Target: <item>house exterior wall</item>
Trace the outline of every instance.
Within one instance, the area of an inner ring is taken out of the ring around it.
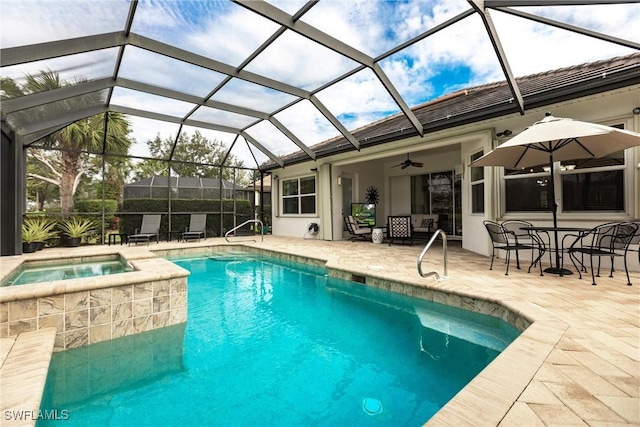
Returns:
[[[318,177],[320,175],[318,171],[311,171],[311,169],[317,167],[313,162],[293,166],[273,171],[272,176],[272,234],[283,236],[304,238],[310,223],[320,223],[320,233],[312,238],[321,238],[327,240],[332,240],[330,230],[331,219],[326,217],[324,221],[321,221],[320,213],[322,212],[323,206],[331,201],[323,199],[330,199],[330,190],[327,184],[327,177],[324,180],[316,179],[316,214],[289,215],[283,213],[282,198],[282,182],[289,179],[314,176]],[[325,238],[325,233],[329,236]]]
[[[374,185],[380,192],[380,202],[377,211],[377,219],[383,221],[390,213],[397,213],[393,183],[398,177],[412,173],[420,174],[429,171],[453,169],[457,165],[463,172],[462,196],[463,224],[463,248],[486,255],[490,252],[490,242],[481,221],[488,219],[496,220],[521,219],[531,221],[538,225],[551,225],[551,212],[532,212],[506,213],[504,207],[504,189],[503,168],[485,167],[485,212],[481,214],[470,214],[470,186],[468,170],[472,148],[482,147],[486,152],[505,141],[496,137],[496,133],[509,129],[516,135],[535,122],[543,118],[547,110],[557,117],[568,117],[580,120],[611,125],[621,123],[629,130],[640,132],[640,115],[632,113],[633,109],[640,106],[640,85],[625,88],[526,111],[524,115],[513,114],[501,118],[489,120],[382,145],[337,155],[274,171],[274,175],[294,176],[315,167],[319,168],[319,182],[324,186],[323,191],[331,208],[323,215],[319,209],[317,220],[331,227],[331,233],[322,234],[322,239],[337,240],[342,238],[342,212],[341,191],[336,179],[341,173],[348,172],[358,177],[354,181],[358,201],[363,201],[367,186]],[[558,213],[559,226],[589,227],[608,221],[640,218],[640,147],[626,150],[625,194],[626,206],[624,212],[600,212]],[[274,234],[300,236],[311,218],[287,217],[274,218]],[[398,163],[389,159],[411,152],[411,159],[425,163],[425,167],[418,171],[403,170],[391,167]],[[274,191],[274,205],[282,201]],[[439,154],[433,155],[428,151],[437,147]],[[450,147],[450,152],[442,152],[443,147]],[[332,168],[322,168],[329,163]],[[322,179],[327,173],[327,180]]]

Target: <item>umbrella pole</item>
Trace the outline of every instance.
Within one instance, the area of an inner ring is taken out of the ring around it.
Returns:
[[[549,180],[550,190],[548,193],[548,202],[551,206],[553,219],[553,229],[555,249],[555,258],[556,264],[544,270],[546,272],[554,274],[559,274],[560,276],[573,274],[570,270],[564,269],[560,262],[560,254],[561,248],[559,244],[557,218],[557,210],[558,206],[555,200],[554,163],[552,152],[550,155],[550,182]]]

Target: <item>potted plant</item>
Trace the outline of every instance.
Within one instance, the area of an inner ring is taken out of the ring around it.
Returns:
[[[23,253],[31,253],[44,248],[45,242],[50,239],[56,236],[54,229],[55,227],[55,222],[46,218],[36,218],[25,220],[22,227]]]
[[[66,237],[66,245],[70,247],[75,247],[79,246],[82,238],[88,236],[94,232],[94,225],[92,221],[88,219],[75,217],[70,219],[65,220],[59,224],[59,228]]]

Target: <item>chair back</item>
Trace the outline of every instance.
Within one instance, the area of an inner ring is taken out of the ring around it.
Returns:
[[[388,237],[392,239],[395,238],[411,238],[411,216],[388,216]]]
[[[485,220],[483,223],[488,232],[492,242],[499,244],[508,244],[508,236],[506,231],[504,227],[500,224],[496,222],[488,220]]]
[[[618,224],[615,233],[615,237],[613,243],[613,247],[616,249],[627,249],[630,244],[637,240],[640,241],[640,235],[638,231],[639,224],[632,222],[623,222]]]
[[[206,227],[207,214],[191,214],[190,218],[190,222],[188,231],[193,232],[204,232]]]
[[[160,227],[161,215],[157,214],[144,214],[143,217],[141,227],[139,233],[142,234],[157,234]]]
[[[531,237],[531,232],[527,230],[523,230],[522,228],[533,227],[532,223],[522,220],[508,220],[501,223],[504,230],[508,233],[518,237],[518,238],[523,237]]]
[[[638,227],[637,224],[630,222],[615,222],[602,224],[595,227],[576,240],[572,246],[573,248],[580,240],[582,246],[603,251],[613,251],[617,249],[626,249],[634,238]]]
[[[634,234],[631,238],[629,242],[629,246],[633,246],[639,244],[640,244],[640,221],[631,221],[627,223],[624,224],[630,224],[635,226],[636,228]]]

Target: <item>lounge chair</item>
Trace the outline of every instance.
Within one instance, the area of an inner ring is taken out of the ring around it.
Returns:
[[[207,214],[191,214],[190,219],[190,225],[185,230],[182,234],[182,239],[186,241],[187,240],[191,240],[198,239],[199,242],[202,237],[206,240],[206,224]]]
[[[389,246],[395,241],[400,240],[403,242],[408,241],[411,245],[413,242],[411,220],[411,216],[388,216],[388,230]]]
[[[133,243],[146,242],[148,245],[151,239],[155,239],[158,244],[159,242],[159,232],[161,217],[161,215],[157,214],[145,214],[143,216],[142,223],[140,229],[135,229],[135,234],[128,236],[128,240],[129,246],[133,241]]]
[[[350,241],[355,241],[356,239],[360,239],[367,240],[371,241],[371,237],[372,229],[368,227],[360,227],[352,216],[350,215],[344,217],[344,221],[347,229],[351,235]]]

